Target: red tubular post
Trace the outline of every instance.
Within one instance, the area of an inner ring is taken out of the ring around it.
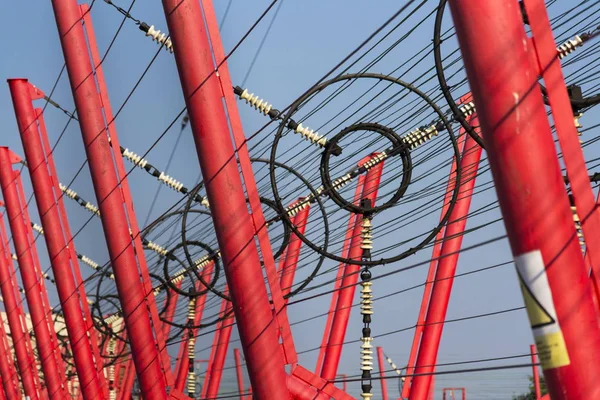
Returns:
[[[449,0],[468,77],[474,98],[504,221],[517,268],[545,378],[552,400],[591,398],[600,398],[600,366],[596,360],[600,350],[600,328],[597,311],[594,307],[591,285],[578,242],[554,142],[537,80],[538,73],[530,61],[529,50],[531,46],[527,39],[519,3],[515,0],[484,2],[473,0]]]
[[[537,400],[541,398],[541,393],[538,364],[537,353],[535,345],[530,345],[531,358],[532,364],[532,377],[535,393],[535,399]]]
[[[143,398],[147,400],[158,399],[162,400],[167,397],[165,376],[146,304],[146,295],[140,276],[137,257],[143,257],[143,253],[136,256],[122,194],[118,188],[119,182],[113,161],[113,154],[109,145],[101,102],[93,76],[93,72],[85,37],[81,23],[81,12],[75,0],[54,1],[52,2],[69,77],[77,110],[93,184],[101,215],[102,224],[115,277],[115,281],[124,316],[128,337],[136,339],[130,341],[132,357],[135,365]]]
[[[382,379],[380,379],[382,395],[382,400],[388,400],[388,397],[387,382],[385,378],[384,356],[382,347],[376,347],[377,351],[378,365],[380,373],[379,377]]]
[[[243,375],[242,368],[241,357],[239,349],[235,348],[234,350],[234,354],[236,370],[237,384],[238,382],[239,398],[241,400],[245,400],[244,387]]]
[[[172,322],[176,311],[179,294],[178,292],[168,288],[165,290],[171,290],[170,299],[168,295],[165,300],[165,303],[169,302],[166,310],[162,328],[163,337],[168,338],[172,327],[172,325],[166,321]],[[178,281],[175,286],[179,289],[181,289],[182,281]]]
[[[27,396],[32,400],[38,400],[37,386],[34,377],[35,363],[30,345],[31,339],[29,336],[28,329],[24,326],[25,320],[22,303],[20,299],[17,295],[18,291],[17,287],[16,276],[10,256],[10,252],[2,214],[0,214],[0,245],[2,246],[0,254],[0,289],[3,299],[16,359],[19,375],[25,396]]]
[[[206,393],[205,397],[211,399],[217,397],[221,380],[229,343],[234,323],[233,315],[231,315],[223,320],[220,329],[215,333],[218,335],[218,339],[216,343],[216,347],[213,347],[214,355],[214,360],[210,366],[210,371],[207,375],[208,381]],[[226,307],[224,315],[225,315],[231,311],[230,305]],[[227,302],[224,298],[222,302]]]
[[[401,398],[409,398],[410,390],[417,355],[421,341],[425,320],[430,303],[430,299],[440,254],[442,246],[445,229],[443,228],[437,234],[435,238],[432,253],[419,312],[407,365],[406,376],[402,387]],[[456,181],[456,169],[457,163],[456,156],[453,156],[453,160],[441,212],[440,221],[445,216],[450,205]],[[466,132],[461,126],[458,144],[458,148],[463,149]]]
[[[5,330],[5,321],[1,318],[0,321],[0,376],[2,383],[3,390],[0,391],[4,393],[8,399],[18,399],[20,390],[19,389],[18,375],[13,360],[11,348],[9,347],[7,334]],[[7,308],[5,304],[5,315]]]
[[[428,398],[440,343],[454,278],[470,206],[477,173],[482,151],[472,137],[467,136],[465,142],[460,163],[462,171],[461,176],[459,195],[450,215],[445,231],[439,260],[420,345],[415,368],[416,375],[413,379],[409,399],[424,400]],[[478,123],[476,116],[469,121],[476,127]]]
[[[64,234],[58,207],[56,202],[61,193],[52,179],[57,177],[56,172],[47,161],[44,152],[30,93],[31,87],[26,79],[12,79],[8,81],[14,106],[15,112],[29,170],[35,197],[45,235],[44,235],[61,305],[64,315],[66,328],[73,354],[74,362],[84,399],[96,399],[103,396],[101,381],[96,364],[99,360],[94,360],[91,341],[88,336],[84,316],[72,270],[79,267],[73,263],[69,247],[73,247],[73,243],[68,243]]]
[[[42,287],[37,279],[42,279],[36,272],[35,268],[36,260],[34,260],[29,238],[34,237],[30,227],[25,222],[27,210],[21,202],[19,197],[20,175],[17,171],[13,171],[11,160],[16,159],[7,147],[0,147],[0,181],[16,253],[18,258],[19,269],[24,286],[28,306],[36,339],[36,343],[48,392],[51,399],[63,399],[66,394],[58,368],[64,368],[64,364],[55,357],[60,356],[55,345],[57,341],[54,329],[54,324],[51,312],[45,309],[42,297]]]
[[[279,343],[273,315],[264,281],[259,257],[254,240],[254,227],[246,206],[246,198],[234,155],[234,151],[222,102],[222,94],[218,76],[214,74],[214,67],[210,48],[201,10],[197,1],[181,2],[177,0],[163,0],[164,9],[175,50],[175,56],[196,145],[207,194],[211,207],[211,213],[223,261],[240,337],[255,398],[259,400],[266,399],[286,399],[290,397],[287,387],[283,356]]]
[[[321,375],[322,378],[328,381],[334,380],[336,375],[340,359],[348,322],[350,317],[355,291],[359,277],[360,265],[347,264],[344,269],[343,278],[341,283],[330,333],[325,353]],[[381,178],[384,163],[382,162],[367,171],[361,199],[370,199],[374,207],[377,195],[377,191]],[[362,219],[357,217],[355,223],[350,246],[348,257],[353,260],[359,260],[362,255],[361,240]]]
[[[298,263],[302,244],[302,240],[294,233],[292,233],[283,260],[283,264],[280,269],[281,275],[280,285],[282,289],[283,295],[285,295],[291,292]],[[291,221],[301,234],[304,235],[306,228],[310,208],[310,204],[308,206],[299,211],[292,219]],[[285,299],[285,303],[286,305],[289,299]],[[299,199],[300,202],[303,199]]]
[[[322,370],[323,362],[332,324],[340,288],[343,276],[345,263],[339,263],[338,270],[336,277],[329,310],[328,312],[318,356],[315,370],[315,374],[320,375]],[[350,245],[354,228],[357,220],[357,215],[351,212],[348,223],[342,251],[342,258],[347,258],[349,253]],[[360,175],[358,178],[353,200],[353,204],[358,205],[360,202],[360,198],[364,185],[365,175]]]

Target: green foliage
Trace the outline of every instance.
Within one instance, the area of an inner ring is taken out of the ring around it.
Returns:
[[[533,377],[528,375],[529,383],[529,392],[525,394],[517,395],[513,395],[512,400],[537,400],[535,396],[535,388],[533,382]],[[547,388],[545,383],[544,376],[540,373],[540,387],[542,396],[547,394]]]

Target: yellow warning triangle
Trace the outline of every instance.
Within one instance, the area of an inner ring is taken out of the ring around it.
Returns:
[[[527,310],[531,326],[534,328],[552,323],[555,321],[549,314],[542,306],[539,302],[532,294],[526,285],[519,278],[521,289]]]

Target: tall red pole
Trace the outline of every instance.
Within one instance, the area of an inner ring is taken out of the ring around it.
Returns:
[[[18,374],[14,364],[11,348],[9,347],[7,334],[5,328],[5,323],[3,319],[0,319],[0,377],[2,381],[3,392],[1,389],[0,392],[5,393],[8,399],[17,399],[19,396],[19,387]],[[5,315],[6,313],[6,305],[5,307]]]
[[[381,347],[376,347],[377,351],[378,365],[380,373],[380,379],[382,395],[382,400],[388,400],[388,397],[387,382],[385,378],[385,372],[384,361],[385,357],[383,353],[383,348]]]
[[[56,346],[58,345],[51,313],[44,306],[42,295],[42,290],[35,267],[37,263],[34,258],[30,240],[33,236],[31,228],[24,220],[28,219],[26,205],[21,203],[18,186],[21,180],[19,172],[13,170],[11,161],[16,161],[16,156],[6,147],[0,147],[0,183],[4,199],[15,248],[18,259],[19,269],[24,286],[28,306],[31,317],[38,350],[46,385],[51,399],[63,399],[66,395],[64,383],[59,372],[59,368],[65,369],[61,359],[57,359],[60,355]]]
[[[328,341],[339,294],[339,289],[341,286],[344,270],[345,263],[339,263],[329,309],[323,333],[322,341],[320,347],[315,370],[315,374],[320,375],[322,370],[323,362]],[[351,213],[347,225],[346,233],[342,250],[342,258],[347,258],[349,253],[351,241],[357,218],[357,214]],[[365,175],[360,175],[358,178],[353,200],[353,204],[358,205],[360,204],[360,197],[363,190]]]
[[[532,64],[528,51],[530,47],[523,24],[520,6],[516,0],[500,0],[492,2],[483,2],[475,0],[450,0],[450,4],[458,38],[475,102],[504,221],[519,274],[537,347],[552,400],[590,398],[600,398],[600,366],[596,360],[600,350],[600,326],[592,295],[592,290],[576,234],[553,139],[537,79],[538,75]],[[543,305],[543,310],[535,307],[536,303]]]
[[[74,97],[96,197],[100,209],[103,228],[115,277],[115,281],[129,338],[136,338],[129,342],[140,385],[142,396],[147,400],[166,398],[166,382],[159,351],[146,304],[146,295],[138,267],[138,257],[142,258],[143,254],[136,254],[130,231],[129,221],[135,217],[125,213],[123,195],[119,189],[119,182],[107,136],[101,100],[98,94],[81,21],[81,13],[76,0],[55,0],[52,2],[69,77]]]
[[[535,399],[537,400],[541,398],[541,393],[539,373],[539,369],[537,357],[537,353],[535,345],[530,345],[531,358],[532,364],[532,377],[535,393]]]
[[[215,398],[218,394],[220,384],[230,339],[234,323],[233,314],[223,320],[219,329],[214,333],[219,336],[216,342],[216,346],[213,345],[214,359],[212,355],[213,361],[210,365],[210,371],[207,371],[207,376],[208,382],[205,397],[208,398]],[[231,309],[226,299],[221,300],[226,303],[224,315]]]
[[[285,295],[291,292],[298,263],[302,244],[302,240],[294,233],[292,233],[284,256],[282,265],[280,269],[281,275],[280,282],[283,294]],[[305,233],[310,207],[309,205],[298,212],[292,219],[292,223],[302,235]],[[285,299],[285,303],[286,305],[289,299]],[[303,199],[299,199],[300,202]]]
[[[0,244],[1,248],[0,257],[0,289],[3,299],[16,359],[19,375],[25,396],[28,396],[32,400],[38,400],[38,395],[36,381],[34,378],[35,363],[31,346],[31,340],[26,326],[22,303],[20,299],[17,295],[18,291],[17,287],[16,276],[10,256],[8,240],[4,225],[3,214],[0,214]]]
[[[471,202],[482,149],[471,136],[467,136],[465,142],[460,163],[462,171],[460,185],[459,196],[450,215],[445,231],[439,260],[422,336],[415,367],[415,372],[410,391],[410,399],[426,400],[429,394],[440,342],[456,269]],[[477,117],[470,119],[471,124],[477,125]]]
[[[321,375],[323,379],[330,381],[334,380],[337,373],[347,327],[351,312],[356,288],[359,277],[360,265],[347,264],[344,269],[343,278],[341,282],[338,298],[335,310],[330,334],[325,353]],[[382,162],[368,170],[366,176],[361,199],[370,199],[374,207],[384,163]],[[348,257],[353,260],[360,260],[362,255],[361,240],[362,219],[357,217],[355,223],[350,246]]]
[[[244,385],[242,367],[241,357],[239,349],[235,348],[234,350],[234,354],[236,370],[236,374],[238,386],[239,394],[239,400],[244,400],[245,398],[244,389]]]
[[[218,78],[214,73],[214,66],[203,17],[198,1],[193,1],[182,3],[178,0],[163,0],[164,9],[175,50],[175,55],[201,167],[219,246],[223,257],[224,266],[241,341],[255,398],[259,400],[266,399],[288,399],[290,395],[287,389],[283,355],[279,343],[269,299],[264,283],[261,264],[254,240],[254,228],[247,210],[246,197],[239,174],[222,100],[222,93]]]
[[[30,94],[31,86],[26,79],[10,79],[9,85],[32,184],[47,247],[59,297],[65,320],[65,324],[73,354],[74,363],[85,400],[102,397],[101,381],[96,364],[102,361],[94,359],[91,340],[88,336],[82,308],[73,272],[78,266],[71,257],[70,247],[75,246],[66,240],[56,199],[62,195],[58,186],[56,170],[46,159]]]

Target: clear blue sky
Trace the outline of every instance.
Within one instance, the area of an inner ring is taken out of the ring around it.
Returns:
[[[280,108],[286,106],[318,79],[398,9],[399,2],[387,0],[367,3],[354,0],[349,1],[285,0],[263,49],[245,85]],[[4,32],[3,51],[0,63],[0,79],[24,77],[48,94],[64,62],[49,1],[3,2],[0,12],[0,22]],[[174,59],[168,52],[162,52],[116,121],[121,145],[143,154],[184,105]],[[445,327],[438,362],[443,363],[528,353],[532,338],[525,312],[521,310],[491,317],[449,324]],[[447,318],[451,319],[523,306],[513,266],[507,266],[460,278],[455,282]],[[103,66],[114,110],[121,105],[158,47],[131,23],[126,22]],[[469,398],[501,399],[526,390],[528,369],[441,376],[436,380],[436,398],[441,398],[441,387],[466,387]],[[377,303],[372,332],[377,334],[411,326],[415,323],[421,296],[421,288]],[[265,0],[234,1],[221,31],[226,51],[230,49],[270,2]],[[68,182],[85,159],[78,124],[72,122],[54,153],[61,182]],[[477,269],[511,259],[507,241],[501,241],[460,255],[458,273]],[[197,178],[199,170],[191,133],[188,128],[179,143],[174,161],[168,172],[190,186]],[[231,58],[229,64],[234,84],[240,84],[270,21],[270,15]],[[105,51],[122,18],[117,12],[102,1],[96,0],[92,14],[101,53]],[[431,41],[433,27],[431,17],[412,40],[402,44],[401,49],[376,67],[372,72],[388,72]],[[0,127],[2,143],[23,154],[7,85],[0,92]],[[78,251],[104,263],[108,258],[99,221],[92,221],[75,241]],[[139,221],[145,220],[157,183],[139,169],[131,175],[130,182]],[[413,332],[407,331],[375,340],[398,365],[406,364]],[[426,266],[376,282],[374,291],[383,294],[421,283],[425,280]],[[320,343],[324,318],[294,326],[295,342],[299,351],[316,347]],[[139,1],[131,11],[134,16],[162,30],[167,29],[160,1]],[[147,157],[158,167],[166,165],[179,129],[179,122]],[[296,321],[326,310],[330,299],[326,296],[289,308],[290,320]],[[339,373],[359,374],[359,344],[345,346]],[[67,119],[60,111],[49,107],[45,114],[51,142],[55,142]],[[70,111],[74,107],[68,80],[63,75],[52,98]],[[463,245],[468,246],[504,233],[503,224],[496,223],[476,234],[466,236]],[[247,135],[252,133],[266,121],[240,102],[240,110]],[[86,199],[95,200],[87,167],[72,186]],[[67,204],[72,230],[77,231],[90,215],[76,205]],[[163,190],[152,216],[157,216],[180,197],[173,191]],[[347,333],[347,341],[360,338],[360,315],[354,311]],[[472,208],[476,209],[495,200],[495,192],[488,190],[474,198]],[[399,268],[428,258],[431,250],[426,250],[416,256],[382,268]],[[470,226],[499,218],[499,210],[494,210],[468,221]],[[312,370],[316,360],[316,351],[300,356],[301,364]],[[234,390],[233,371],[227,370],[222,387],[223,391]],[[197,343],[198,350],[211,345],[212,336],[203,336]],[[228,1],[220,0],[214,3],[220,20]],[[390,395],[397,396],[396,380],[388,382]],[[526,363],[528,358],[516,358],[499,364]],[[39,245],[43,265],[48,265],[44,245]],[[26,173],[24,178],[27,194],[31,193]],[[350,385],[352,393],[358,396],[358,385]],[[490,181],[489,172],[479,178],[484,182]],[[126,8],[129,3],[124,0],[115,2]],[[56,305],[57,297],[52,292],[50,301]],[[32,204],[32,219],[39,220]],[[208,358],[208,352],[203,352],[198,358]],[[375,382],[375,392],[379,394],[379,383]],[[227,366],[233,365],[231,354]]]

